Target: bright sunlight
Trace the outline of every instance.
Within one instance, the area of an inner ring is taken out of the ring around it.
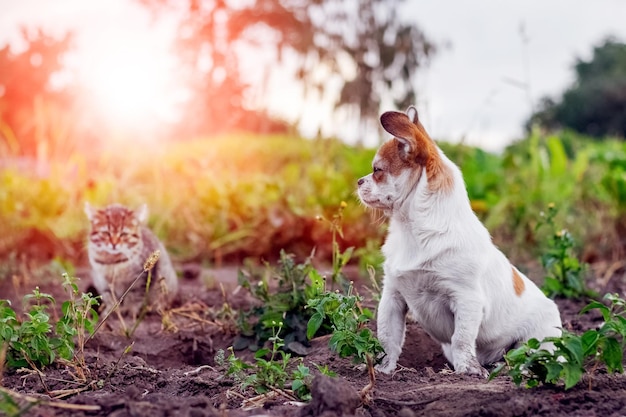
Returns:
[[[176,84],[173,73],[175,60],[168,50],[168,45],[159,44],[149,37],[137,32],[108,34],[98,47],[94,48],[80,56],[77,69],[88,94],[90,104],[109,126],[115,129],[127,129],[144,128],[155,124],[155,120],[172,120]]]

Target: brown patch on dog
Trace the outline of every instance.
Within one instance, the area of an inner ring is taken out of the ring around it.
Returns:
[[[401,149],[403,145],[400,141],[395,138],[384,143],[379,149],[378,154],[381,160],[385,164],[384,171],[394,176],[398,175],[405,169],[417,169],[425,165],[421,161],[412,158],[408,159],[402,157],[401,153]]]
[[[391,164],[389,172],[395,175],[401,170],[407,168],[417,169],[421,166],[425,168],[430,190],[434,192],[440,191],[446,192],[452,189],[453,179],[451,174],[441,158],[437,147],[418,120],[417,124],[411,121],[406,114],[398,112],[386,112],[381,117],[381,123],[384,129],[396,138],[384,144],[379,151],[380,156]],[[409,147],[407,155],[402,150],[406,143]]]
[[[513,285],[515,293],[517,296],[521,296],[525,289],[525,284],[523,280],[517,271],[514,267],[512,267],[513,277]]]

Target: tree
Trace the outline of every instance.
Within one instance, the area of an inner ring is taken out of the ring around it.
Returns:
[[[416,101],[415,80],[417,69],[428,63],[435,50],[435,46],[414,23],[403,22],[399,16],[399,8],[403,0],[251,0],[244,2],[221,0],[187,0],[184,7],[177,46],[194,95],[187,108],[190,119],[183,124],[198,131],[209,131],[236,126],[249,119],[247,98],[255,88],[258,96],[270,95],[266,85],[251,85],[249,73],[263,74],[260,79],[265,81],[277,63],[292,69],[293,79],[302,82],[306,95],[328,98],[334,88],[340,90],[333,102],[334,108],[350,108],[361,120],[377,120],[382,99],[390,100],[397,108],[404,108]],[[276,62],[258,60],[255,68],[246,68],[242,65],[248,54],[272,54]],[[182,4],[175,0],[139,0],[156,11]]]
[[[564,128],[569,128],[582,133],[597,137],[611,135],[626,138],[626,44],[618,42],[614,38],[610,38],[594,48],[592,58],[588,61],[578,59],[574,67],[576,78],[574,84],[565,91],[560,100],[544,98],[540,104],[539,111],[531,116],[529,125],[536,123],[549,129]]]
[[[22,52],[14,53],[8,44],[0,49],[0,149],[7,148],[13,154],[17,154],[33,156],[42,152],[41,147],[49,140],[46,128],[50,126],[44,120],[47,107],[53,103],[66,107],[70,98],[66,89],[55,88],[51,82],[55,74],[63,69],[63,55],[68,52],[73,38],[69,33],[60,40],[48,35],[41,30],[29,31],[22,29],[22,36],[27,46]]]

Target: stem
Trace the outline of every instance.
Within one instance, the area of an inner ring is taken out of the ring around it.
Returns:
[[[98,324],[94,330],[94,331],[85,342],[85,343],[92,339],[100,328],[112,313],[115,309],[116,310],[123,301],[126,296],[142,276],[146,270],[142,270],[121,296],[107,313],[105,317]]]

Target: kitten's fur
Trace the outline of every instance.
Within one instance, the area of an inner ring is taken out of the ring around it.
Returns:
[[[145,204],[135,211],[118,204],[113,204],[100,209],[95,209],[86,202],[85,212],[91,224],[88,245],[88,253],[92,271],[93,284],[101,296],[108,310],[117,301],[135,279],[143,270],[145,262],[155,250],[160,250],[160,257],[153,269],[150,287],[149,306],[162,308],[174,298],[178,289],[177,277],[169,257],[163,245],[153,233],[144,225],[147,218],[147,208]],[[143,303],[148,273],[146,272],[125,298],[121,307],[122,311],[127,312],[136,317]]]

